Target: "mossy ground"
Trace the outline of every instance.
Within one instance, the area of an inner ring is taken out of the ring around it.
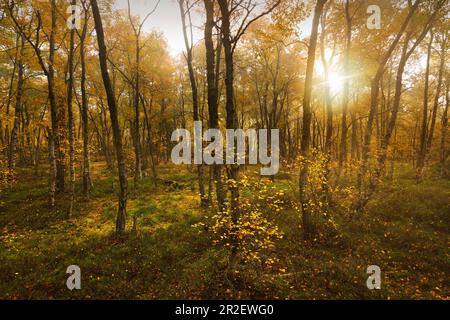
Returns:
[[[29,170],[19,170],[18,182],[0,195],[0,299],[278,299],[450,299],[449,233],[450,229],[449,201],[450,197],[450,182],[443,180],[428,180],[418,185],[407,176],[397,176],[392,183],[384,185],[370,204],[365,215],[350,220],[336,212],[336,219],[341,236],[337,242],[306,242],[302,240],[301,221],[297,213],[287,210],[279,213],[276,220],[285,236],[277,243],[276,254],[283,271],[258,269],[242,264],[235,269],[238,280],[232,284],[225,278],[226,250],[212,244],[209,232],[192,227],[212,213],[212,209],[200,209],[196,190],[195,174],[183,169],[166,166],[159,168],[160,177],[180,182],[183,187],[179,190],[171,190],[163,186],[155,188],[150,178],[145,178],[136,190],[131,178],[127,227],[131,228],[131,216],[138,216],[138,233],[116,236],[114,232],[117,197],[117,185],[101,163],[95,163],[93,173],[94,188],[89,202],[78,196],[73,217],[66,218],[67,203],[64,199],[59,201],[55,210],[49,207],[47,199],[47,176],[44,167],[39,175]],[[79,265],[82,272],[82,290],[69,291],[66,287],[66,268],[70,265]],[[382,290],[369,291],[366,286],[366,267],[378,264],[382,271]],[[288,174],[274,182],[284,187],[290,186]],[[243,196],[251,196],[251,190],[244,191]]]

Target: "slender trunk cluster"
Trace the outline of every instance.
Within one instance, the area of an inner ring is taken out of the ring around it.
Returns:
[[[364,191],[364,181],[367,174],[371,149],[372,135],[373,127],[375,118],[378,108],[378,101],[380,90],[380,82],[384,73],[384,70],[387,63],[402,37],[412,18],[417,10],[421,0],[417,0],[409,10],[409,12],[402,24],[399,31],[383,56],[380,63],[379,63],[377,71],[371,82],[371,93],[370,98],[369,113],[364,133],[362,152],[362,158],[361,165],[358,171],[356,186],[359,194],[352,206],[352,210],[355,212],[361,212],[367,202],[366,195]]]
[[[398,114],[400,106],[400,101],[403,90],[403,76],[406,64],[411,56],[415,51],[418,46],[424,39],[432,27],[436,16],[446,1],[440,1],[435,7],[433,12],[429,17],[423,29],[411,47],[409,47],[409,43],[412,36],[410,32],[406,33],[399,64],[397,74],[395,93],[394,100],[385,135],[381,141],[377,164],[369,179],[367,190],[363,194],[360,190],[360,196],[354,204],[353,209],[357,212],[363,210],[375,191],[386,163],[387,153],[388,149],[393,132],[394,134]],[[370,145],[370,135],[366,128],[365,143],[366,143],[366,154],[363,153],[363,165],[367,167],[368,155],[368,141]],[[429,70],[429,57],[431,49],[430,48],[432,40],[431,39],[428,48],[428,52],[426,76],[426,83],[428,82]],[[379,91],[379,86],[378,88],[373,87],[375,92]],[[410,10],[410,14],[414,11],[414,7]],[[362,177],[358,176],[358,183],[360,183],[360,178]],[[374,87],[374,82],[372,84]]]
[[[429,99],[430,69],[432,50],[434,36],[431,30],[430,33],[430,40],[427,51],[427,63],[425,75],[425,82],[424,95],[422,119],[420,134],[420,144],[417,156],[416,180],[420,181],[423,177],[423,171],[425,166],[427,155],[429,154],[433,140],[436,123],[439,104],[443,82],[445,65],[448,36],[446,34],[442,40],[440,55],[439,72],[436,87],[436,92],[432,110],[429,116]]]

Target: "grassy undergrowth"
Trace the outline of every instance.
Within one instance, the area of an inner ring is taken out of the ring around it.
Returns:
[[[25,170],[19,172],[17,184],[4,191],[0,196],[0,298],[5,299],[219,299],[338,299],[450,299],[449,270],[450,182],[442,180],[425,181],[419,185],[405,177],[397,177],[392,184],[383,187],[370,204],[365,214],[350,220],[338,211],[334,214],[340,236],[336,241],[303,242],[301,235],[301,219],[294,210],[286,210],[277,214],[275,220],[285,236],[276,245],[277,268],[266,270],[241,264],[236,267],[236,280],[232,284],[225,276],[228,254],[225,248],[212,245],[211,236],[207,230],[192,227],[214,213],[212,209],[200,209],[195,188],[195,174],[179,168],[167,167],[160,168],[161,177],[179,182],[182,187],[178,191],[162,186],[155,188],[150,178],[145,178],[136,190],[131,181],[128,211],[128,227],[131,228],[131,216],[138,216],[138,232],[119,237],[114,234],[117,184],[109,177],[102,164],[94,164],[94,187],[90,201],[77,198],[74,215],[66,219],[67,202],[62,198],[54,211],[47,204],[47,180],[44,168],[41,175]],[[69,291],[66,287],[66,268],[70,265],[79,265],[82,271],[82,291]],[[382,271],[382,290],[369,291],[366,286],[366,268],[370,265],[379,265]],[[279,187],[288,188],[297,182],[290,182],[288,174],[274,183]],[[242,195],[252,197],[252,190],[243,190]]]

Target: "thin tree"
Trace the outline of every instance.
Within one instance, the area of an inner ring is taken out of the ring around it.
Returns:
[[[425,161],[427,145],[428,127],[428,113],[429,97],[430,67],[431,63],[432,47],[434,38],[434,34],[431,29],[427,49],[427,55],[425,75],[424,93],[423,100],[422,118],[420,134],[420,142],[417,157],[416,179],[419,181],[422,179],[424,164],[425,166]]]
[[[445,106],[441,121],[441,130],[440,153],[440,174],[442,178],[446,178],[448,175],[448,170],[446,166],[447,161],[449,152],[447,146],[448,122],[448,116],[450,101],[450,97],[449,93],[450,89],[450,78],[448,74],[447,75],[445,93]]]
[[[435,128],[436,125],[437,113],[439,105],[439,100],[441,97],[442,88],[443,84],[443,79],[445,67],[446,56],[448,36],[447,32],[442,38],[441,42],[440,61],[438,75],[438,81],[436,87],[436,92],[433,105],[430,128],[427,140],[427,154],[429,153],[433,141]]]
[[[324,151],[326,158],[324,172],[323,183],[322,181],[323,197],[327,207],[331,202],[331,195],[329,191],[329,185],[330,167],[332,147],[333,129],[333,105],[331,93],[331,87],[329,73],[330,75],[330,67],[333,61],[334,55],[334,48],[331,57],[327,58],[326,53],[325,43],[327,32],[326,28],[329,6],[324,5],[321,21],[320,51],[321,60],[324,72],[325,88],[326,119],[325,147]]]
[[[256,3],[251,0],[244,1],[226,0],[218,0],[221,16],[221,28],[222,43],[224,51],[225,69],[225,84],[226,100],[225,104],[227,116],[226,121],[227,129],[238,129],[238,123],[236,111],[234,88],[234,54],[239,41],[253,22],[269,14],[280,4],[281,0],[276,1],[265,10],[252,18],[250,18],[256,7]],[[233,221],[237,222],[237,212],[239,204],[239,192],[238,183],[239,166],[235,164],[230,167],[228,178],[236,182],[231,184],[229,188],[231,192],[231,197],[230,206],[232,213]],[[239,23],[235,32],[232,31],[232,22],[233,16],[241,9],[243,17]]]
[[[99,58],[102,77],[107,97],[110,116],[112,126],[114,143],[116,154],[120,186],[119,203],[116,225],[116,230],[119,234],[125,232],[126,222],[127,187],[127,178],[122,141],[122,137],[118,119],[118,114],[116,101],[108,70],[107,59],[107,49],[105,43],[102,19],[101,18],[99,8],[96,0],[90,0],[95,24],[99,53]]]
[[[11,133],[9,148],[9,152],[8,165],[10,173],[13,173],[16,167],[16,160],[18,143],[18,139],[20,122],[22,102],[23,89],[24,79],[24,68],[23,59],[25,47],[24,36],[20,34],[20,44],[19,42],[20,49],[15,64],[17,64],[18,74],[16,94],[15,104],[14,121],[13,127]]]
[[[353,20],[355,15],[364,2],[360,2],[352,15],[350,9],[350,0],[345,0],[344,10],[345,12],[346,29],[345,36],[344,63],[344,82],[343,91],[342,110],[341,133],[341,137],[339,151],[338,168],[340,173],[344,164],[347,162],[347,139],[348,129],[347,118],[350,95],[350,81],[351,77],[350,66],[350,55],[352,47],[352,36]],[[356,141],[356,128],[357,124],[355,120],[355,116],[352,112],[352,154],[354,154]]]
[[[139,109],[140,93],[140,55],[141,51],[145,45],[143,46],[140,45],[140,39],[143,27],[145,23],[148,19],[156,10],[159,4],[160,0],[158,0],[154,8],[147,14],[139,25],[135,25],[131,13],[131,9],[130,2],[131,1],[127,0],[128,14],[129,21],[132,27],[135,39],[135,61],[134,82],[134,86],[133,105],[135,114],[134,123],[134,138],[135,160],[135,174],[134,178],[135,186],[136,188],[138,186],[138,182],[142,177],[141,155],[140,144],[140,123],[139,118],[140,113]]]
[[[186,50],[186,55],[185,57],[187,62],[192,94],[193,116],[194,123],[195,122],[201,121],[199,114],[198,88],[193,63],[193,33],[191,17],[191,13],[192,4],[188,1],[182,0],[178,0],[181,18],[182,22],[183,34]],[[204,176],[203,165],[198,163],[197,167],[198,179],[201,204],[202,207],[206,207],[209,203],[209,200],[207,196],[205,191]],[[186,16],[188,16],[190,25],[190,40],[187,33],[188,27],[186,21]],[[196,146],[196,148],[201,148],[201,146]],[[202,135],[204,133],[199,133]]]
[[[74,139],[75,141],[74,132],[74,119],[72,102],[73,102],[74,73],[74,62],[75,40],[75,18],[73,18],[70,34],[70,40],[68,58],[67,66],[68,70],[67,93],[68,122],[69,144],[69,154],[70,188],[70,201],[68,213],[68,216],[72,216],[75,193],[75,152]],[[72,15],[76,14],[75,13],[76,7],[76,0],[71,0]]]
[[[305,83],[303,101],[303,120],[301,144],[302,166],[300,172],[299,184],[300,200],[302,211],[302,219],[305,239],[309,239],[311,237],[313,229],[310,210],[308,206],[309,204],[309,200],[307,192],[307,188],[309,172],[308,160],[310,156],[311,132],[312,113],[311,108],[312,86],[313,80],[316,50],[318,39],[318,31],[320,20],[326,0],[318,0],[315,7],[311,33],[308,48],[308,54],[306,70]]]
[[[81,115],[83,134],[83,193],[87,200],[89,199],[90,189],[92,183],[91,178],[90,162],[89,139],[89,120],[88,116],[89,110],[86,83],[86,52],[85,43],[87,34],[89,17],[89,9],[84,1],[82,2],[84,13],[84,22],[81,34],[77,32],[79,36],[80,42],[79,49],[81,69],[80,79],[81,95]]]
[[[209,122],[209,127],[215,129],[219,129],[219,117],[218,108],[219,90],[218,86],[219,80],[220,60],[221,52],[221,42],[218,40],[217,47],[217,51],[214,45],[213,34],[215,23],[215,0],[204,0],[205,11],[206,13],[205,36],[206,60],[207,84],[207,90]],[[224,212],[225,208],[226,194],[222,177],[222,166],[219,164],[213,164],[212,170],[216,188],[216,194],[219,210]]]

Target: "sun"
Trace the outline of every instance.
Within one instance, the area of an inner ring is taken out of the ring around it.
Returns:
[[[341,93],[343,89],[343,78],[339,73],[335,72],[330,72],[328,79],[328,83],[332,94],[335,95]]]

